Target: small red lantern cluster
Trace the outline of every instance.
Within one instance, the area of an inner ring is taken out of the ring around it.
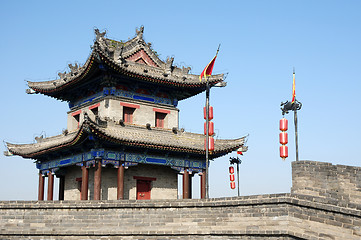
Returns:
[[[231,189],[235,189],[236,186],[234,181],[235,181],[234,171],[234,167],[232,166],[229,167],[230,179],[230,183]]]
[[[213,107],[211,106],[209,106],[208,117],[209,121],[208,132],[209,137],[208,148],[209,151],[214,151],[214,137],[213,139],[214,131],[214,123],[210,121],[213,119]],[[207,120],[206,107],[203,108],[204,114],[204,119]],[[207,133],[206,123],[207,124],[206,122],[205,122],[204,125],[204,135],[208,134]],[[205,137],[204,145],[204,149],[206,149],[206,139]]]
[[[288,121],[286,118],[282,118],[280,121],[280,128],[281,132],[279,135],[279,140],[281,145],[280,148],[280,156],[284,161],[288,156],[288,146],[285,145],[288,143],[288,133],[286,132],[288,129]]]

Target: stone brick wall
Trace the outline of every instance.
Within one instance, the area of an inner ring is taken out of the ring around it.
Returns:
[[[136,180],[133,176],[141,177],[156,178],[156,180],[152,181],[151,190],[151,199],[177,199],[178,191],[178,172],[167,166],[150,165],[146,165],[139,164],[139,165],[130,167],[125,169],[124,184],[124,199],[136,199]],[[117,200],[117,168],[102,168],[101,193],[101,200]],[[78,182],[75,180],[82,177],[81,168],[77,166],[67,167],[65,178],[65,183],[64,200],[80,200],[80,191],[78,187]],[[94,168],[89,168],[89,188],[88,199],[94,199]]]
[[[167,166],[149,165],[144,165],[140,164],[133,167],[129,167],[129,169],[125,170],[125,177],[124,181],[125,191],[125,199],[136,200],[136,179],[133,177],[141,177],[156,178],[156,180],[151,182],[151,199],[177,199],[178,193],[178,172]]]
[[[274,195],[265,195],[204,200],[163,200],[141,201],[130,200],[116,201],[68,201],[40,202],[34,201],[0,202],[0,239],[343,239],[361,239],[361,205],[351,203],[340,205],[331,200],[324,198],[293,194],[276,194]]]
[[[0,239],[69,239],[73,240],[90,239],[195,239],[203,240],[208,239],[313,239],[354,240],[361,238],[360,168],[307,161],[292,162],[293,172],[293,182],[292,193],[225,198],[202,200],[197,199],[181,200],[161,200],[139,201],[135,200],[109,201],[13,201],[0,202]],[[129,170],[129,176],[148,174],[152,173],[141,168]],[[159,188],[171,185],[165,181],[159,181]],[[164,179],[168,179],[173,173],[164,172]],[[155,165],[153,171],[163,171]]]
[[[140,106],[134,111],[133,118],[133,124],[145,126],[147,123],[151,124],[151,127],[155,127],[155,112],[153,108],[157,108],[171,112],[166,116],[164,124],[164,128],[168,129],[172,129],[174,127],[178,128],[179,111],[177,108],[164,105],[150,103],[125,99],[114,97],[106,97],[99,102],[98,112],[99,116],[103,119],[106,117],[116,122],[123,118],[123,108],[120,104],[120,102],[125,103],[135,104]],[[79,116],[80,124],[84,121],[84,113],[86,112],[90,118],[94,121],[95,120],[95,116],[91,110],[88,108],[96,103],[89,104],[85,104],[84,106],[80,107],[68,112],[68,118],[67,127],[68,131],[73,131],[77,129],[78,123],[71,114],[80,110],[81,112]]]
[[[82,176],[81,168],[77,166],[66,167],[65,183],[64,190],[65,188],[64,195],[64,199],[71,200],[80,200],[80,192],[79,188],[80,183],[76,181],[77,178],[81,178]]]
[[[291,191],[293,193],[309,195],[332,199],[339,202],[344,202],[361,203],[361,167],[356,167],[340,165],[333,165],[330,163],[311,161],[299,161],[297,162],[292,162],[292,179],[293,185]]]

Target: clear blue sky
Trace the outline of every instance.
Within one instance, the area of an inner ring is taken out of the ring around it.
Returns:
[[[16,143],[28,143],[41,134],[48,136],[60,134],[66,126],[67,104],[45,96],[25,94],[26,84],[24,80],[37,81],[56,79],[58,72],[67,70],[68,63],[84,63],[89,55],[94,38],[93,29],[107,30],[107,37],[119,40],[127,40],[135,35],[135,28],[145,25],[144,37],[165,60],[167,56],[174,56],[176,65],[192,66],[192,73],[199,74],[214,55],[220,42],[221,47],[213,73],[229,73],[227,79],[228,87],[211,89],[211,104],[214,108],[216,134],[220,138],[236,138],[249,134],[249,151],[242,156],[241,175],[241,195],[289,192],[291,185],[291,161],[295,161],[293,125],[289,126],[289,147],[290,157],[283,162],[279,157],[278,122],[281,117],[280,102],[291,99],[292,79],[292,68],[296,68],[296,98],[304,104],[299,114],[299,148],[301,160],[310,160],[357,166],[361,166],[361,111],[359,107],[361,56],[361,1],[322,1],[92,1],[0,1],[0,23],[2,31],[0,41],[0,73],[2,113],[0,134],[1,140]],[[37,171],[32,160],[0,155],[0,200],[19,199],[37,199]],[[180,126],[188,131],[203,132],[203,122],[202,109],[205,97],[204,93],[180,102]],[[210,177],[210,197],[235,196],[236,192],[229,189],[228,160],[234,153],[211,162]],[[289,123],[293,122],[293,114],[288,114]],[[4,143],[0,152],[5,151]]]

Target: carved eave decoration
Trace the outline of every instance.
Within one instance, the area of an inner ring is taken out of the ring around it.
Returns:
[[[111,121],[98,124],[86,118],[78,130],[73,132],[42,139],[36,143],[28,144],[18,144],[6,143],[9,152],[14,155],[18,155],[26,158],[39,159],[43,159],[47,154],[58,153],[69,150],[69,148],[80,145],[91,136],[101,142],[104,146],[108,144],[119,147],[130,147],[167,152],[171,151],[176,154],[182,154],[186,153],[198,157],[202,157],[205,155],[204,144],[204,135],[191,133],[180,131],[153,128],[149,130],[145,127],[128,125],[122,126]],[[210,158],[216,158],[241,148],[246,151],[248,147],[244,146],[246,137],[236,139],[219,139],[215,140],[215,150],[210,153]]]
[[[170,88],[181,91],[186,90],[190,94],[183,96],[180,100],[197,94],[205,90],[206,82],[199,82],[199,75],[189,74],[190,68],[180,68],[173,65],[174,58],[168,58],[164,63],[151,48],[151,43],[145,43],[143,36],[144,27],[141,27],[134,38],[125,42],[117,41],[105,38],[105,32],[101,32],[97,29],[95,30],[96,38],[92,48],[92,52],[83,66],[69,64],[70,71],[58,74],[60,78],[52,81],[36,82],[27,81],[31,92],[40,93],[64,100],[61,94],[79,84],[86,82],[95,72],[99,72],[102,69],[110,70],[129,79],[140,81]],[[213,75],[207,78],[211,86],[223,81],[223,74]]]

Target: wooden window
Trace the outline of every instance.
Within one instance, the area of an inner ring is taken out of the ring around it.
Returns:
[[[80,122],[80,115],[82,111],[81,110],[77,110],[79,111],[74,112],[71,114],[74,118],[77,123],[77,128],[79,128]]]
[[[73,116],[77,123],[77,128],[79,128],[80,120],[80,114],[76,115]]]
[[[123,121],[126,123],[133,123],[133,114],[135,110],[135,108],[127,107],[123,107]]]
[[[90,109],[92,113],[96,116],[98,116],[99,110],[98,109],[100,105],[100,103],[93,105],[89,107],[89,111]]]
[[[133,116],[135,109],[139,109],[140,107],[140,105],[127,103],[121,102],[120,101],[120,105],[123,106],[123,121],[126,123],[133,123]]]
[[[166,113],[156,112],[155,113],[155,126],[160,128],[164,128],[164,121],[167,115]]]

